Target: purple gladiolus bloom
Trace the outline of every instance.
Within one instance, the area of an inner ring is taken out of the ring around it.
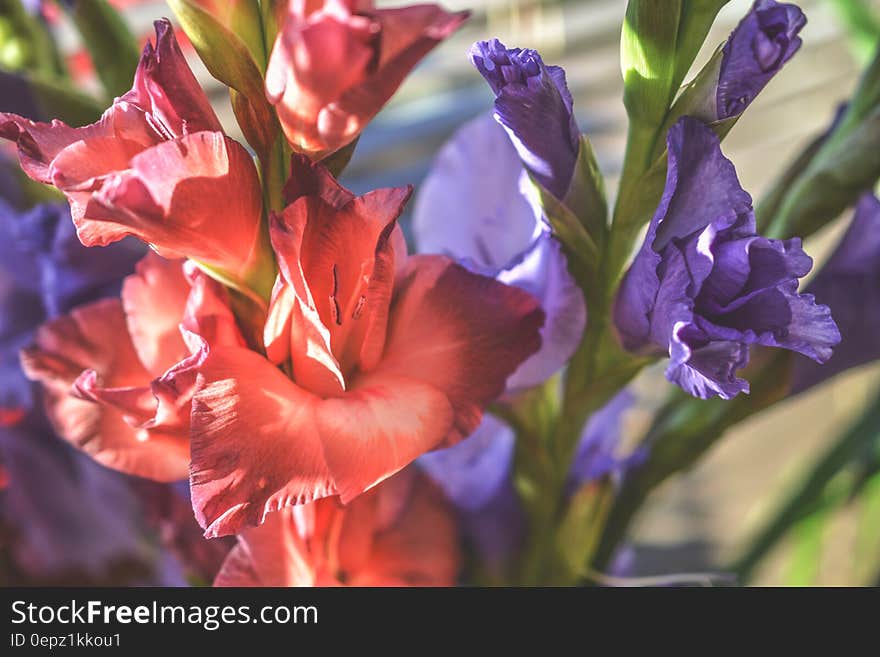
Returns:
[[[579,151],[580,134],[573,113],[573,100],[566,84],[564,69],[554,66],[546,66],[538,53],[529,49],[508,49],[497,39],[475,43],[470,50],[470,60],[489,84],[495,94],[495,119],[507,130],[521,160],[538,182],[557,198],[563,200],[569,188]]]
[[[758,0],[731,34],[723,49],[716,97],[717,109],[717,119],[721,120],[740,115],[770,80],[799,49],[802,41],[797,35],[806,23],[806,17],[796,5],[779,3],[774,0]]]
[[[741,188],[732,163],[722,155],[717,135],[700,121],[685,117],[671,128],[667,139],[668,171],[662,199],[650,223],[644,243],[620,286],[613,315],[624,346],[631,351],[669,355],[666,377],[692,395],[703,399],[718,396],[728,399],[748,390],[748,383],[735,375],[747,362],[751,343],[795,350],[819,362],[826,362],[841,337],[827,306],[816,304],[812,295],[797,293],[798,279],[808,274],[813,262],[803,251],[799,239],[780,241],[757,236],[751,197]]]
[[[129,489],[126,478],[103,468],[55,437],[37,402],[38,392],[20,371],[18,351],[32,340],[33,331],[46,320],[98,297],[118,294],[122,278],[131,272],[144,251],[129,244],[88,250],[79,243],[66,205],[47,204],[20,211],[20,195],[12,184],[1,185],[5,197],[0,198],[0,468],[3,484],[0,488],[0,522],[5,540],[4,549],[13,569],[10,578],[19,583],[120,583],[120,572],[127,572],[125,583],[181,584],[184,580],[153,568],[153,553],[144,542],[136,498]]]
[[[823,367],[801,357],[796,361],[793,374],[792,393],[801,392],[846,370],[880,358],[880,201],[871,193],[866,193],[859,201],[851,224],[838,246],[807,288],[818,300],[829,305],[843,338],[830,360]]]
[[[564,365],[574,352],[581,338],[586,322],[586,309],[582,293],[568,272],[566,258],[536,204],[530,202],[527,194],[528,180],[511,141],[489,115],[476,118],[461,128],[441,150],[419,192],[414,209],[413,229],[418,251],[448,254],[478,273],[496,277],[499,281],[522,288],[538,298],[547,317],[542,333],[542,346],[539,352],[524,362],[508,380],[508,389],[521,389],[540,384]]]

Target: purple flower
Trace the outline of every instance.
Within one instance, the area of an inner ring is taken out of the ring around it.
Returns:
[[[30,341],[34,330],[47,319],[68,311],[73,305],[118,293],[122,278],[131,272],[143,249],[121,244],[99,249],[87,249],[78,243],[67,205],[46,204],[27,210],[19,210],[20,195],[13,184],[3,182],[0,203],[0,468],[5,483],[0,490],[0,521],[15,583],[123,583],[183,584],[168,569],[154,570],[154,553],[145,542],[137,501],[125,478],[94,463],[55,436],[35,399],[37,392],[19,369],[18,350]]]
[[[525,520],[522,508],[511,480],[515,442],[513,431],[506,425],[491,415],[486,415],[479,428],[469,437],[454,447],[425,454],[417,462],[443,490],[449,500],[457,510],[463,536],[479,556],[482,563],[496,576],[500,576],[516,555],[525,535]]]
[[[156,582],[152,567],[153,555],[143,536],[144,529],[138,522],[138,502],[121,475],[101,467],[57,439],[39,416],[32,416],[14,426],[0,427],[0,467],[8,481],[0,490],[0,523],[4,535],[13,584],[136,584],[144,580],[165,585],[180,583],[162,577]]]
[[[122,278],[133,271],[134,265],[143,254],[143,248],[133,241],[128,240],[106,247],[87,249],[78,242],[67,204],[44,204],[22,211],[0,197],[0,375],[0,410],[27,409],[31,406],[32,385],[20,371],[18,351],[30,342],[32,333],[42,322],[67,312],[77,305],[102,297],[118,295]]]
[[[586,310],[582,293],[568,272],[566,259],[537,206],[526,195],[526,174],[507,135],[489,116],[481,116],[464,125],[441,150],[417,197],[412,225],[419,252],[448,254],[478,273],[496,277],[499,281],[522,288],[539,299],[547,317],[542,331],[542,347],[508,379],[508,389],[520,389],[540,384],[566,363],[578,345],[586,322]]]
[[[563,68],[546,66],[537,52],[529,49],[508,49],[497,39],[475,43],[470,50],[470,59],[489,84],[495,94],[495,118],[508,132],[519,156],[536,180],[559,200],[563,200],[569,188],[579,151],[580,134],[573,113],[573,99],[567,87]]]
[[[770,80],[797,51],[803,42],[797,35],[806,23],[806,17],[796,5],[779,3],[774,0],[758,0],[729,37],[723,49],[716,96],[717,120],[723,120],[741,114]]]
[[[661,201],[650,223],[644,243],[621,284],[614,310],[615,322],[625,348],[647,354],[669,354],[666,377],[697,398],[719,397],[729,399],[749,388],[735,373],[747,363],[751,343],[794,350],[820,362],[827,361],[841,337],[827,306],[816,304],[811,294],[797,294],[798,280],[809,272],[813,261],[803,252],[799,239],[780,241],[757,236],[750,196],[741,188],[732,163],[722,155],[717,135],[700,121],[685,116],[670,129],[666,144],[669,156],[666,184]]]
[[[514,462],[515,436],[508,426],[492,416],[487,415],[477,431],[465,440],[453,447],[425,454],[417,462],[441,488],[459,513],[463,535],[479,556],[482,564],[495,574],[503,573],[505,568],[519,553],[525,536],[526,518],[511,480]],[[631,468],[641,463],[646,453],[640,449],[627,456],[618,455],[622,414],[633,404],[633,396],[625,390],[594,415],[584,428],[571,466],[568,489],[570,494],[578,486],[606,477],[618,480]]]
[[[880,201],[871,193],[866,193],[859,201],[851,225],[831,256],[806,289],[820,302],[829,304],[843,339],[831,358],[823,367],[805,359],[797,358],[793,374],[792,393],[801,392],[846,370],[880,358]]]

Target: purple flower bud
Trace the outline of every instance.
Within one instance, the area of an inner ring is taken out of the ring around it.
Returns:
[[[507,49],[498,39],[476,42],[470,51],[470,59],[489,84],[495,94],[495,118],[508,132],[520,158],[538,182],[558,199],[563,200],[569,188],[579,151],[580,134],[573,113],[573,100],[566,84],[564,71],[560,67],[546,66],[538,53],[529,49]]]
[[[667,139],[668,171],[663,197],[650,223],[644,243],[620,286],[614,310],[614,319],[624,346],[631,351],[669,355],[666,377],[692,395],[703,399],[718,396],[728,399],[748,390],[748,383],[735,375],[747,362],[751,343],[794,350],[820,362],[826,362],[841,337],[827,306],[816,304],[812,295],[797,293],[798,279],[808,274],[813,262],[803,251],[799,239],[780,241],[757,236],[751,197],[741,188],[732,163],[722,155],[717,135],[700,121],[685,116],[671,128]]]
[[[774,0],[757,0],[749,12],[738,25],[728,39],[723,50],[716,97],[718,119],[722,120],[741,114],[770,80],[799,49],[802,41],[797,35],[806,23],[806,17],[796,5],[779,3]]]

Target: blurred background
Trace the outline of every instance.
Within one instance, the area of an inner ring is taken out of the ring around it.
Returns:
[[[565,67],[581,128],[591,137],[613,198],[623,156],[626,126],[619,61],[619,34],[626,3],[622,0],[444,0],[448,9],[472,9],[473,19],[424,61],[364,134],[342,181],[356,191],[413,183],[419,186],[441,144],[467,119],[492,108],[489,89],[467,61],[467,50],[474,40],[499,37],[506,45],[537,48],[547,62]],[[669,481],[652,496],[631,530],[635,575],[719,571],[730,561],[777,507],[781,495],[803,478],[808,469],[862,410],[880,383],[880,366],[869,365],[768,410],[735,427],[694,469]],[[880,0],[800,0],[809,22],[802,33],[804,47],[760,95],[724,142],[724,152],[735,162],[742,184],[757,200],[796,152],[829,123],[838,104],[851,93],[878,33],[866,16],[880,16]],[[770,552],[753,575],[754,584],[865,584],[880,571],[880,486],[876,477],[867,493],[854,497],[847,494],[847,469],[841,469],[822,490],[821,500]],[[636,440],[669,389],[659,372],[649,370],[634,384],[642,403],[625,417],[627,440]],[[52,23],[63,53],[81,78],[83,90],[96,85],[75,29],[59,14]],[[117,0],[134,32],[148,38],[155,18],[172,14],[162,1]],[[703,64],[751,5],[751,0],[732,0],[721,12],[694,69]],[[190,46],[186,51],[229,133],[237,134],[225,88],[207,74]],[[810,239],[805,248],[820,262],[839,236],[841,221]],[[379,1],[379,6],[408,3]]]

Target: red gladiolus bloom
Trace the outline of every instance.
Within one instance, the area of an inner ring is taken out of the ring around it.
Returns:
[[[457,529],[453,515],[439,492],[426,477],[410,467],[346,506],[331,498],[308,505],[286,509],[270,514],[262,526],[245,530],[238,538],[239,543],[228,556],[215,581],[215,586],[449,586],[455,584],[461,561]]]
[[[29,377],[43,384],[48,415],[58,434],[87,452],[103,465],[128,473],[159,481],[185,480],[189,473],[189,439],[190,407],[200,342],[185,331],[196,331],[218,343],[244,344],[227,305],[225,289],[191,266],[186,277],[180,263],[149,254],[138,265],[136,273],[125,280],[121,299],[105,299],[90,303],[42,326],[36,334],[35,344],[22,352],[22,364]]]
[[[262,197],[255,165],[245,148],[225,135],[208,99],[186,63],[167,20],[156,21],[156,45],[146,44],[131,91],[116,100],[97,123],[76,129],[57,121],[40,124],[9,113],[0,113],[0,137],[17,142],[22,169],[34,180],[55,186],[67,195],[79,238],[85,246],[107,245],[132,233],[166,257],[189,257],[204,263],[225,280],[258,288],[272,265],[265,233],[262,229]]]
[[[388,9],[375,9],[370,0],[291,0],[272,52],[266,76],[266,90],[269,101],[274,104],[287,139],[295,150],[318,159],[339,149],[352,141],[390,98],[410,71],[427,53],[458,28],[468,16],[467,12],[449,13],[434,4]]]
[[[191,486],[195,513],[209,536],[229,534],[262,522],[267,512],[337,494],[345,504],[428,451],[457,442],[478,427],[484,407],[502,393],[507,377],[540,346],[539,330],[545,316],[530,294],[471,272],[443,256],[407,256],[405,243],[396,221],[410,193],[410,188],[377,190],[359,198],[340,186],[324,167],[295,156],[285,212],[272,217],[270,231],[280,270],[274,289],[264,336],[267,357],[241,347],[217,347],[208,339],[193,401]]]

